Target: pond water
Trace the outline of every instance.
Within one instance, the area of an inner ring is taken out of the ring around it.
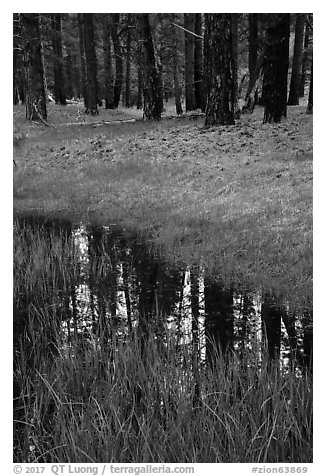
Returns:
[[[62,335],[60,351],[68,353],[77,340],[95,351],[97,345],[106,345],[127,340],[129,335],[136,332],[140,340],[151,339],[164,342],[172,338],[178,346],[196,345],[201,361],[208,362],[216,347],[223,353],[232,350],[240,355],[244,352],[253,351],[259,356],[266,351],[271,359],[278,359],[284,369],[293,361],[299,370],[312,361],[312,343],[311,312],[296,316],[285,302],[279,303],[272,294],[261,290],[246,292],[226,287],[205,272],[205,268],[169,263],[148,240],[144,240],[134,232],[114,226],[96,226],[35,219],[22,219],[15,222],[16,229],[26,230],[20,235],[20,247],[16,244],[18,253],[37,253],[43,242],[53,251],[53,263],[47,263],[39,257],[39,268],[48,266],[49,272],[43,269],[43,273],[30,279],[35,281],[32,292],[28,284],[20,285],[14,297],[14,345],[16,349],[23,335],[28,318],[27,310],[38,306],[38,287],[49,291],[46,301],[48,309],[56,308],[56,316],[60,315],[60,326]],[[38,238],[38,248],[26,231],[27,226]],[[61,273],[62,278],[55,280],[53,276]],[[53,271],[56,265],[60,271]]]

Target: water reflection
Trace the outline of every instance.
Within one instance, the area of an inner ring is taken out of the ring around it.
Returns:
[[[240,355],[249,350],[256,351],[258,356],[266,348],[270,359],[279,359],[283,368],[295,361],[299,369],[311,362],[312,348],[311,313],[300,316],[294,315],[285,303],[280,304],[270,293],[259,291],[248,293],[239,292],[235,289],[228,289],[205,273],[202,267],[173,267],[160,256],[155,256],[155,251],[134,233],[114,227],[86,226],[82,224],[74,227],[66,223],[49,222],[45,224],[34,220],[33,226],[42,230],[44,240],[49,240],[58,229],[63,230],[73,246],[73,256],[61,256],[58,249],[58,260],[62,259],[62,266],[74,268],[74,280],[68,289],[63,284],[57,289],[51,289],[53,299],[61,308],[61,326],[63,335],[62,350],[68,353],[73,342],[94,347],[111,345],[113,341],[126,341],[130,333],[137,331],[142,346],[149,339],[154,339],[161,345],[172,337],[177,346],[191,346],[193,354],[199,362],[210,362],[216,349],[224,354],[229,348]],[[20,294],[19,301],[14,303],[15,325],[14,333],[16,337],[22,333],[31,296]],[[51,328],[45,331],[51,334]]]

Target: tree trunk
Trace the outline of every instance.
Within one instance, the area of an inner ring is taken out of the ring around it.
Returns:
[[[137,61],[137,109],[142,109],[143,105],[143,84],[142,63],[142,45],[141,41],[138,42]]]
[[[52,32],[53,36],[52,42],[53,46],[54,77],[54,95],[56,104],[66,105],[65,85],[63,69],[62,41],[62,28],[61,13],[56,13],[51,15]]]
[[[123,80],[123,67],[122,54],[118,32],[118,28],[120,17],[119,13],[114,13],[110,15],[111,19],[111,33],[115,59],[115,78],[113,96],[113,103],[116,109],[119,105],[120,99]]]
[[[196,108],[200,108],[204,113],[205,109],[205,100],[203,92],[203,39],[198,37],[202,35],[202,15],[199,13],[195,13],[195,34],[197,35],[194,40],[194,82],[195,96]]]
[[[304,46],[302,60],[302,68],[300,80],[299,93],[299,97],[304,97],[305,90],[306,76],[306,71],[308,70],[309,64],[309,50],[310,36],[311,32],[307,22],[306,20],[305,25]]]
[[[205,68],[204,68],[206,84],[205,90],[207,95],[206,104],[206,114],[205,125],[228,124],[234,124],[234,110],[235,106],[234,101],[235,82],[234,73],[233,47],[232,36],[232,14],[205,14],[205,18],[206,26],[204,40],[204,58]]]
[[[80,57],[81,65],[81,72],[82,90],[84,101],[85,108],[87,111],[88,107],[87,91],[86,70],[85,48],[84,46],[85,44],[84,35],[83,14],[79,13],[77,15],[78,20],[79,36]]]
[[[306,14],[296,14],[295,40],[294,47],[293,57],[292,62],[292,70],[290,88],[289,96],[288,101],[288,105],[298,105],[299,103],[300,74],[302,67],[303,44],[304,30],[305,18]]]
[[[267,28],[266,39],[266,50],[264,68],[263,93],[265,107],[264,116],[264,123],[276,122],[280,122],[282,118],[287,116],[287,80],[288,70],[289,48],[290,22],[290,14],[269,14],[269,24]]]
[[[21,32],[21,27],[20,18],[18,13],[14,13],[13,16],[13,103],[18,105],[19,99],[17,73],[17,69],[19,53],[20,48]]]
[[[84,33],[84,43],[86,62],[86,73],[87,95],[88,104],[87,105],[86,113],[90,113],[93,115],[98,113],[97,107],[99,98],[98,97],[97,69],[97,65],[95,49],[94,27],[93,22],[93,14],[89,13],[83,13]]]
[[[144,117],[147,119],[153,119],[157,121],[161,119],[161,104],[159,80],[152,36],[149,18],[149,14],[139,14],[139,40],[142,46],[142,55],[141,57],[143,85]]]
[[[39,26],[39,15],[34,13],[26,14],[25,13],[21,15],[22,19],[24,44],[24,62],[26,93],[26,117],[28,120],[47,121],[46,99],[44,67],[42,59],[42,51]]]
[[[177,115],[179,115],[183,113],[181,101],[181,90],[178,77],[178,65],[177,44],[177,40],[175,39],[173,40],[172,49],[173,73],[174,85],[174,91],[175,99],[176,111]]]
[[[307,109],[307,113],[308,113],[312,114],[313,110],[313,60],[311,63],[311,70],[310,81],[309,96]]]
[[[108,14],[106,14],[103,23],[103,44],[104,66],[104,91],[105,109],[114,109],[113,94],[113,74],[112,67],[111,46],[110,27],[110,23]]]
[[[238,118],[240,114],[238,103],[238,32],[239,14],[233,12],[232,17],[232,43],[233,65],[233,96],[232,101],[234,105],[234,115]]]
[[[248,19],[249,25],[249,52],[248,56],[249,74],[249,84],[255,83],[255,71],[257,63],[258,57],[258,13],[254,13],[249,15]]]
[[[130,82],[131,60],[131,14],[127,14],[127,28],[126,49],[126,74],[125,87],[126,85],[125,94],[125,104],[128,109],[131,105],[130,100]]]
[[[195,55],[194,57],[195,50],[195,46],[194,35],[185,31],[185,101],[186,111],[191,111],[196,109],[195,91],[194,78],[194,71],[195,67],[194,65]],[[191,13],[187,14],[185,12],[184,17],[184,28],[189,31],[194,33],[195,29],[195,14]]]

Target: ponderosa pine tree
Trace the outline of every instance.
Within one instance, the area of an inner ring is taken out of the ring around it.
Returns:
[[[235,123],[234,118],[235,105],[234,90],[235,86],[232,31],[232,14],[205,14],[204,56],[204,69],[206,100],[206,112],[205,125],[223,125]]]
[[[42,48],[40,36],[39,19],[39,14],[33,13],[21,13],[23,44],[25,82],[26,104],[26,118],[29,120],[41,121],[46,122],[47,117],[45,82],[44,66],[42,56]]]
[[[312,59],[311,66],[310,81],[309,94],[307,110],[307,114],[308,113],[312,114],[313,110],[313,61]]]
[[[264,63],[263,95],[265,108],[264,113],[264,123],[280,122],[282,118],[287,116],[287,80],[288,72],[289,50],[290,22],[290,14],[269,14],[266,22],[267,26],[266,37],[266,45]]]
[[[299,93],[299,97],[304,97],[306,80],[306,73],[309,67],[309,61],[310,63],[309,54],[309,46],[310,42],[311,30],[309,23],[309,15],[307,15],[306,18],[305,24],[304,43],[302,59],[302,66],[300,80]]]
[[[302,65],[303,44],[304,34],[305,14],[297,13],[296,15],[295,38],[294,49],[293,53],[292,66],[291,81],[288,101],[288,105],[299,105],[299,91],[301,75]]]
[[[144,117],[147,119],[153,119],[156,121],[160,120],[161,116],[161,106],[160,87],[155,54],[154,46],[153,42],[149,17],[149,14],[138,14],[138,23],[139,41],[141,45],[141,58],[142,70],[143,92],[143,103]]]
[[[176,34],[176,30],[174,25],[176,21],[175,14],[172,13],[171,16],[170,28],[171,42],[171,50],[172,62],[173,72],[174,88],[174,92],[176,111],[177,115],[182,114],[181,91],[180,82],[179,84],[178,51],[177,47],[178,45],[178,39]]]
[[[194,82],[195,62],[195,38],[194,34],[195,28],[195,14],[191,13],[185,13],[184,16],[185,40],[185,103],[186,111],[196,110],[195,86]]]
[[[84,101],[85,109],[88,110],[87,87],[86,78],[86,67],[85,48],[84,29],[83,18],[83,14],[79,13],[77,14],[78,22],[79,41],[80,55],[80,64],[81,76],[82,88],[82,92],[84,99]]]
[[[63,69],[62,41],[62,22],[60,13],[54,13],[51,16],[52,36],[53,35],[52,41],[53,53],[54,83],[54,96],[56,104],[66,105],[65,85],[65,81]]]
[[[196,12],[195,17],[195,26],[194,51],[194,86],[195,94],[196,108],[201,109],[204,113],[205,109],[205,103],[203,83],[203,49],[202,26],[202,14]]]
[[[126,68],[125,89],[125,105],[128,109],[131,105],[130,100],[130,90],[131,68],[131,31],[132,27],[131,18],[131,14],[127,14],[127,25],[126,46]]]
[[[109,15],[105,13],[103,20],[103,45],[104,67],[104,100],[106,109],[114,109],[113,94],[113,75],[112,64],[111,45],[110,22]]]
[[[258,13],[248,14],[249,41],[248,63],[249,67],[249,83],[253,83],[255,80],[255,69],[257,64],[258,56],[258,48],[259,44],[258,39]]]
[[[115,109],[119,106],[123,80],[123,64],[121,47],[118,32],[118,27],[120,20],[120,13],[114,13],[109,15],[111,20],[110,24],[112,43],[113,43],[115,63],[115,78],[113,92],[113,103]]]
[[[84,45],[86,64],[86,76],[87,98],[87,104],[86,113],[90,113],[93,115],[98,113],[97,105],[99,100],[98,95],[97,68],[97,62],[95,50],[94,23],[93,25],[93,14],[89,13],[82,14],[83,19],[84,33]]]

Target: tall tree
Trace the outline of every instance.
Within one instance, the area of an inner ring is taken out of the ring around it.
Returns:
[[[195,14],[191,13],[185,13],[184,16],[185,40],[185,101],[186,111],[196,110],[195,89],[194,81],[195,59],[195,38],[194,34],[195,28]]]
[[[143,91],[143,103],[144,115],[146,119],[153,119],[157,121],[161,119],[161,108],[160,87],[155,54],[149,17],[149,14],[139,14],[138,20],[139,40],[141,44],[141,59],[142,69]]]
[[[206,82],[206,114],[205,125],[228,124],[234,124],[234,111],[235,107],[234,98],[235,83],[232,34],[232,14],[205,14],[204,57],[204,75]]]
[[[83,14],[79,13],[77,15],[78,21],[79,41],[80,53],[81,71],[82,91],[84,99],[84,104],[87,111],[88,108],[87,90],[86,75],[86,69],[85,46],[84,31],[83,18]]]
[[[292,70],[290,88],[289,96],[288,101],[288,105],[299,105],[299,91],[301,75],[302,64],[303,44],[304,30],[305,18],[306,14],[300,14],[296,14],[295,38],[294,49],[292,63]]]
[[[248,15],[249,37],[249,51],[248,55],[249,75],[249,83],[253,83],[255,80],[255,69],[257,64],[258,56],[258,14],[254,13]]]
[[[306,17],[305,25],[304,44],[302,60],[302,67],[300,80],[299,93],[299,97],[304,97],[306,80],[306,73],[309,67],[309,46],[310,42],[311,30],[310,26],[308,22],[309,18],[309,17],[310,16]]]
[[[18,64],[21,57],[21,25],[20,16],[18,13],[14,13],[13,16],[13,103],[17,105],[20,98],[19,89],[19,78],[20,74],[18,72],[19,68]]]
[[[202,27],[202,14],[196,12],[195,17],[195,31],[194,29],[196,35],[194,41],[194,84],[195,96],[196,108],[200,108],[203,112],[205,109],[205,100],[203,92],[203,50]]]
[[[313,111],[313,61],[312,59],[311,66],[310,82],[309,93],[308,104],[307,109],[307,113],[312,113]]]
[[[115,78],[113,94],[113,104],[116,109],[119,105],[122,87],[123,79],[123,64],[121,47],[118,32],[118,27],[120,20],[120,13],[114,13],[110,14],[111,22],[110,26],[111,28],[111,34],[114,51],[115,65]]]
[[[93,115],[98,113],[97,104],[98,106],[98,93],[97,70],[97,62],[95,48],[95,38],[94,33],[93,14],[89,13],[83,13],[84,35],[84,43],[86,63],[86,73],[87,95],[87,107],[86,112]]]
[[[182,111],[181,96],[181,89],[179,81],[178,54],[178,40],[174,24],[175,22],[175,14],[171,14],[170,30],[171,32],[171,49],[172,63],[173,71],[174,91],[176,110],[177,115],[182,114],[183,110]]]
[[[131,65],[131,27],[132,29],[131,20],[131,14],[127,14],[127,27],[126,48],[126,69],[125,90],[125,104],[127,108],[130,107],[130,87]]]
[[[103,21],[103,45],[104,67],[104,93],[105,109],[114,109],[113,94],[113,76],[112,65],[111,46],[110,23],[108,14],[105,14]]]
[[[40,37],[39,18],[39,14],[31,13],[25,13],[21,15],[22,22],[24,43],[23,47],[24,51],[24,67],[25,75],[26,97],[26,118],[30,120],[43,121],[43,122],[47,120],[45,81],[44,66],[42,56],[42,47]]]
[[[238,36],[239,14],[235,13],[232,13],[232,45],[233,67],[233,95],[232,102],[234,105],[234,112],[238,117],[240,113],[238,103]]]
[[[53,36],[52,40],[53,50],[54,81],[54,94],[56,104],[66,105],[65,85],[65,81],[63,69],[62,41],[62,21],[60,13],[55,13],[51,15],[52,34]]]
[[[280,122],[282,117],[286,117],[287,111],[287,83],[289,52],[290,20],[290,14],[283,14],[268,14],[268,18],[266,36],[266,46],[264,68],[263,93],[265,107],[264,114],[264,123]]]

